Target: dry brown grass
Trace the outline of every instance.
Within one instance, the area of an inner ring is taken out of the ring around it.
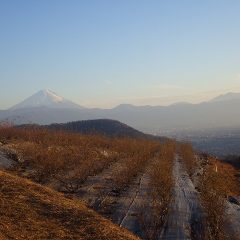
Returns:
[[[227,195],[240,196],[240,184],[238,176],[238,172],[236,168],[235,168],[231,165],[227,163],[221,162],[217,159],[212,158],[212,165],[216,167],[218,172],[221,176],[222,179],[224,179],[224,184],[227,190]]]
[[[189,175],[191,179],[196,169],[196,160],[194,151],[192,145],[189,143],[179,143],[179,153],[181,157],[182,158],[188,174],[190,174]]]
[[[227,223],[226,212],[226,207],[225,205],[227,196],[239,191],[239,187],[235,178],[231,173],[233,169],[230,165],[221,163],[214,158],[208,157],[209,164],[205,168],[204,174],[200,178],[200,199],[206,215],[205,224],[205,233],[204,239],[209,240],[217,239],[221,240],[230,239],[227,235],[225,231],[225,227]]]
[[[28,239],[37,240],[44,240],[49,239],[53,240],[58,239],[81,239],[88,240],[99,239],[114,240],[139,239],[127,231],[116,226],[109,221],[104,219],[93,211],[85,207],[80,201],[73,199],[67,199],[63,195],[48,188],[34,183],[28,180],[14,176],[6,172],[0,171],[0,239],[13,239],[24,240]]]

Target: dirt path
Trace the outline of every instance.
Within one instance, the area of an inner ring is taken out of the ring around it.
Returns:
[[[138,216],[141,210],[140,209],[143,203],[147,201],[147,196],[149,176],[147,170],[135,177],[128,187],[120,193],[115,193],[113,190],[113,183],[111,177],[115,170],[121,167],[122,162],[126,161],[124,159],[117,162],[113,163],[110,167],[106,169],[101,173],[96,176],[89,177],[82,187],[78,195],[78,197],[87,203],[87,205],[93,208],[106,217],[107,217],[120,226],[127,229],[140,236],[141,236],[141,232],[139,222],[139,218]]]
[[[113,172],[121,166],[122,161],[124,161],[124,159],[116,162],[113,162],[109,167],[104,169],[101,173],[95,176],[92,176],[88,177],[84,184],[82,186],[77,196],[82,200],[89,206],[96,209],[100,208],[101,203],[105,200],[112,189],[112,181],[110,175],[111,177],[112,171]]]
[[[198,194],[191,180],[185,170],[181,161],[177,155],[174,163],[173,174],[175,179],[174,196],[173,202],[170,208],[169,215],[166,223],[164,228],[159,238],[160,239],[168,240],[173,239],[177,240],[194,239],[201,239],[202,227],[202,212],[199,203],[198,198]]]
[[[142,207],[148,202],[148,198],[149,184],[148,186],[149,180],[149,176],[148,169],[144,174],[137,179],[136,180],[126,192],[121,196],[120,197],[117,202],[116,209],[117,209],[114,215],[115,222],[119,224],[120,226],[125,228],[139,236],[142,237],[143,234],[141,228],[139,216],[142,210]]]

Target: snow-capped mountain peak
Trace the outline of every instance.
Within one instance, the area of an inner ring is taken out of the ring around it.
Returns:
[[[48,98],[52,98],[50,99],[55,102],[60,102],[64,101],[64,98],[58,95],[54,92],[48,89],[43,90],[39,91],[46,97]]]
[[[45,90],[41,90],[31,96],[18,104],[12,107],[11,110],[27,108],[43,107],[54,108],[82,108],[82,107],[68,100],[52,91],[48,89],[43,89]]]

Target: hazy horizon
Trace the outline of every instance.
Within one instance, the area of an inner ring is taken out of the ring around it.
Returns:
[[[206,99],[204,99],[201,101],[192,102],[188,101],[173,101],[168,103],[162,104],[141,104],[137,104],[126,102],[121,102],[115,105],[110,106],[106,107],[96,105],[96,106],[81,105],[80,103],[74,102],[80,106],[90,108],[98,108],[107,109],[111,109],[120,105],[125,105],[142,106],[170,106],[174,104],[184,103],[197,104],[210,101],[219,96],[231,93],[239,93],[237,92],[227,92],[222,94],[213,96],[213,97]],[[49,91],[49,90],[54,93],[58,96],[70,101],[73,101],[70,99],[66,99],[63,95],[59,94],[55,91],[51,90],[53,89],[45,88],[47,89],[42,89],[28,96],[27,96],[19,102],[17,102],[12,105],[0,110],[7,110],[31,97],[35,95],[39,92],[44,91]]]
[[[240,71],[239,67],[240,57],[239,1],[224,1],[210,2],[205,0],[200,2],[184,1],[123,1],[119,2],[107,0],[97,1],[74,1],[68,2],[59,0],[48,1],[44,0],[40,2],[27,0],[19,1],[2,1],[0,3],[0,24],[1,28],[0,49],[0,80],[1,86],[0,109],[6,109],[23,100],[41,89],[49,88],[64,97],[86,107],[110,108],[123,103],[138,105],[167,105],[177,102],[185,101],[192,103],[198,103],[228,92],[240,92]]]

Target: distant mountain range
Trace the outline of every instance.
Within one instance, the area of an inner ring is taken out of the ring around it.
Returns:
[[[240,93],[230,93],[232,92],[218,96],[215,98],[210,101],[212,102],[218,102],[222,101],[235,100],[240,100]]]
[[[197,104],[183,103],[179,103],[168,106],[136,106],[128,104],[123,104],[111,109],[91,109],[85,108],[68,100],[59,96],[51,90],[42,90],[29,98],[9,109],[0,111],[0,121],[5,122],[10,122],[14,124],[36,123],[45,125],[55,123],[63,123],[82,120],[105,119],[110,119],[117,120],[146,133],[166,134],[173,132],[187,130],[198,130],[212,128],[240,127],[240,93],[230,93],[219,96],[210,101]]]

